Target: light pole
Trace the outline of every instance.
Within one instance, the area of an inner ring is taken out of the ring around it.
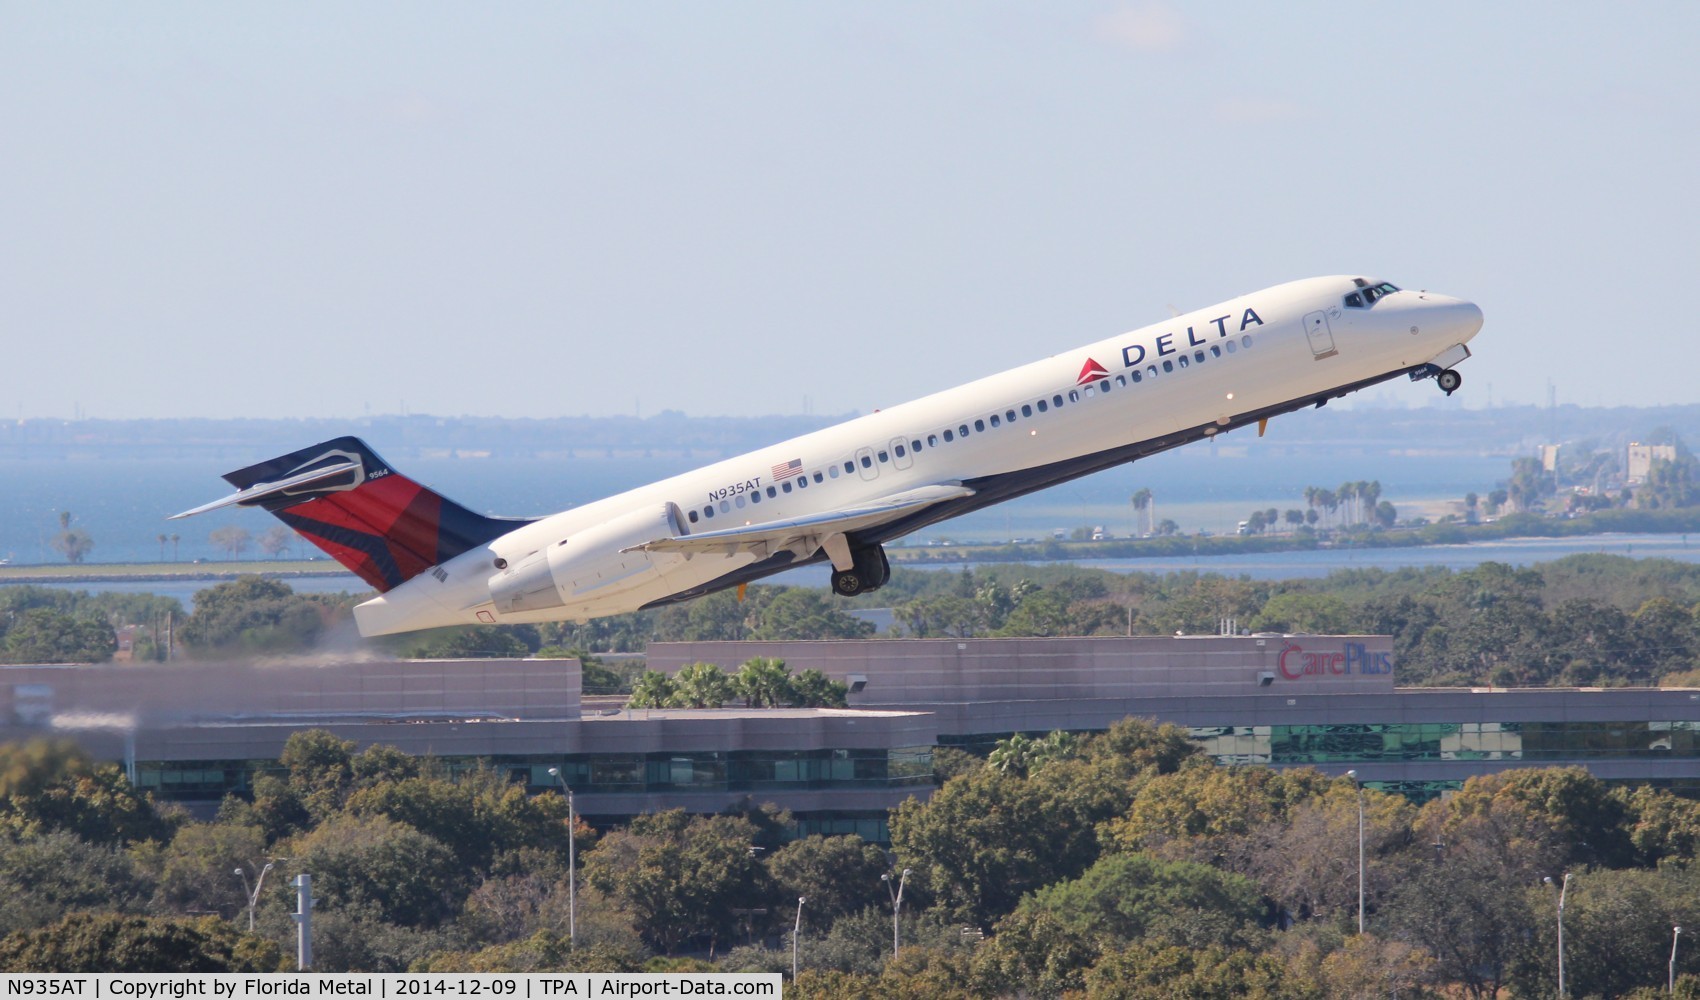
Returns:
[[[558,781],[566,797],[569,810],[569,940],[571,947],[576,948],[576,815],[573,793],[559,768],[551,767],[547,772]]]
[[[255,910],[263,885],[264,878],[274,867],[274,863],[268,862],[263,867],[254,885],[250,889],[244,868],[239,867],[234,870],[234,874],[242,879],[247,899],[248,923],[248,932],[253,933],[255,929]]]
[[[904,888],[908,874],[912,874],[912,869],[904,868],[901,873],[894,892],[892,886],[892,873],[881,874],[881,880],[885,883],[893,904],[893,956],[896,957],[900,949],[899,920]]]
[[[1363,934],[1365,929],[1365,850],[1363,789],[1358,777],[1358,772],[1354,769],[1345,773],[1353,781],[1357,798],[1358,840],[1358,892],[1357,925],[1359,935]]]
[[[1674,981],[1678,941],[1682,930],[1681,926],[1673,926],[1673,937],[1671,955],[1669,966],[1668,993],[1674,994]]]
[[[800,896],[798,900],[796,916],[794,927],[792,955],[792,980],[795,985],[798,975],[798,945],[800,937],[800,924],[802,908],[807,898]]]
[[[1572,876],[1566,872],[1562,877],[1561,883],[1555,884],[1553,879],[1549,876],[1543,878],[1543,882],[1557,891],[1557,947],[1558,969],[1558,994],[1561,999],[1566,995],[1564,964],[1564,927],[1563,920],[1568,884]],[[1673,940],[1673,957],[1675,949]]]

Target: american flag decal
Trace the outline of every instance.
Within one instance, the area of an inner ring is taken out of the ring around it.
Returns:
[[[778,481],[803,474],[801,459],[793,459],[791,461],[773,466],[771,470],[771,480]]]

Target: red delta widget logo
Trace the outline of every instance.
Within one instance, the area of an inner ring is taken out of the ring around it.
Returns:
[[[1392,673],[1392,652],[1370,652],[1364,643],[1346,642],[1340,651],[1310,652],[1295,642],[1287,641],[1278,656],[1277,667],[1281,676],[1289,680],[1298,680],[1308,676],[1335,675],[1375,675]]]

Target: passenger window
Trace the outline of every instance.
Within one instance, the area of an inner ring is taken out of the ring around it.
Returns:
[[[1227,352],[1231,354],[1237,350],[1235,342],[1230,340],[1225,345]]]
[[[715,513],[715,509],[711,506],[705,507],[703,512],[705,518],[712,518]]]
[[[1036,405],[1040,413],[1047,412],[1048,408],[1048,403],[1044,400],[1039,400]]]
[[[1031,417],[1033,412],[1031,405],[1024,404],[1021,408],[1021,413],[1023,417]]]
[[[726,513],[730,511],[730,502],[722,499],[719,503],[719,508],[721,513]]]
[[[751,503],[759,503],[761,499],[761,492],[758,490],[749,493],[749,498]],[[741,504],[741,498],[740,499],[740,506]]]
[[[813,475],[813,479],[816,484],[821,484],[823,481],[823,475],[820,471],[816,471]]]
[[[1098,383],[1086,385],[1083,391],[1085,397],[1090,398],[1095,394],[1095,387]],[[1075,398],[1077,394],[1071,392],[1071,398]],[[1077,397],[1075,401],[1079,401]]]
[[[861,464],[864,469],[871,468],[873,461],[869,456],[862,456],[860,460]]]
[[[1181,369],[1189,366],[1189,360],[1186,355],[1182,354],[1175,359]]]
[[[783,482],[781,487],[783,492],[787,494],[791,493],[793,489],[792,483],[789,479]],[[801,482],[806,482],[806,478],[798,481]]]
[[[694,509],[688,512],[688,519],[690,523],[694,524],[699,521],[699,513]]]
[[[994,414],[989,417],[990,426],[994,428],[999,427],[1001,422],[999,415]]]
[[[1162,367],[1164,372],[1171,373],[1174,371],[1174,363],[1170,360],[1166,360],[1162,362]]]
[[[1128,380],[1125,373],[1117,375],[1116,380],[1119,385],[1124,387],[1128,385]]]
[[[844,464],[844,469],[845,473],[853,473],[855,470],[854,462],[850,461],[846,461]]]
[[[943,431],[944,441],[948,443],[954,441],[954,435],[952,431],[948,429]]]
[[[805,489],[809,483],[809,477],[805,475],[796,480],[798,490],[799,489]],[[820,482],[820,475],[817,471],[815,475],[815,481]]]
[[[1195,350],[1194,359],[1196,363],[1202,363],[1207,359],[1204,351],[1201,349],[1196,351]]]
[[[1011,409],[1011,410],[1006,411],[1005,417],[1008,422],[1012,423],[1016,421],[1017,417],[1015,410]]]
[[[1211,350],[1212,356],[1220,358],[1222,355],[1222,348],[1218,345],[1212,345]]]
[[[835,479],[839,477],[839,470],[837,465],[832,465],[828,470],[830,477]]]
[[[1241,343],[1243,347],[1250,348],[1252,345],[1252,338],[1249,334],[1241,337]]]
[[[977,432],[984,432],[986,428],[985,421],[977,418],[974,422],[974,430]]]
[[[938,447],[938,437],[935,435],[928,435],[927,442],[929,447]]]
[[[734,502],[736,507],[741,509],[746,506],[746,496],[741,494],[736,497]]]
[[[771,499],[776,497],[777,493],[776,488],[770,485],[766,489],[766,495]]]
[[[1139,383],[1142,378],[1141,374],[1138,370],[1134,370],[1131,374],[1131,381],[1134,383]]]
[[[894,454],[898,457],[904,457],[907,453],[904,445],[900,444],[894,446]]]
[[[1071,390],[1068,394],[1069,402],[1080,402],[1080,392]]]
[[[970,432],[968,426],[965,424],[959,426],[957,430],[960,437],[966,438]]]
[[[922,443],[919,439],[915,439],[910,442],[912,451],[917,453],[922,450]]]
[[[1064,405],[1063,397],[1060,394],[1053,396],[1052,403],[1055,407],[1060,407]]]
[[[882,450],[877,455],[879,462],[883,464],[889,462],[889,453]],[[864,458],[864,467],[867,467],[869,463]]]
[[[1156,378],[1159,372],[1157,366],[1153,364],[1154,365],[1149,366],[1146,373],[1148,378]]]

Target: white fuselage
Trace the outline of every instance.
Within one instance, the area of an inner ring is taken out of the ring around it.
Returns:
[[[356,609],[362,633],[377,634],[450,624],[579,620],[635,610],[724,580],[772,555],[729,547],[726,553],[619,552],[668,533],[667,510],[685,535],[844,510],[935,484],[989,482],[1012,476],[1030,476],[1032,489],[1047,485],[1042,470],[1075,462],[1060,479],[1090,471],[1090,458],[1102,455],[1110,465],[1127,446],[1192,432],[1192,438],[1303,402],[1468,354],[1460,349],[1481,327],[1481,311],[1469,302],[1425,292],[1394,291],[1359,309],[1344,304],[1359,284],[1351,277],[1323,277],[1274,286],[529,523],[443,564],[441,573],[424,573]],[[612,582],[604,586],[561,584],[557,605],[537,610],[500,611],[490,597],[493,575],[582,537],[603,537],[614,524],[631,524],[609,537],[596,571]],[[798,562],[822,557],[821,552],[791,552]]]

